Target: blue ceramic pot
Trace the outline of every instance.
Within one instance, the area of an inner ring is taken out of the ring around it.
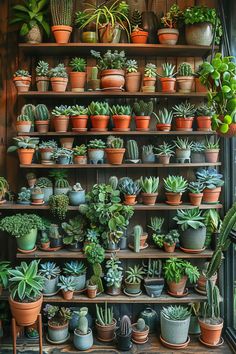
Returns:
[[[69,199],[70,205],[74,206],[78,206],[78,205],[86,203],[85,202],[85,190],[79,191],[74,191],[70,190],[68,196],[69,194]]]
[[[89,327],[88,332],[89,333],[85,335],[78,333],[80,332],[76,329],[74,330],[74,334],[73,341],[75,348],[82,351],[90,349],[93,345],[93,336],[92,331]]]

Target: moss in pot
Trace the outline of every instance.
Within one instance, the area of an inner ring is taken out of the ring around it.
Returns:
[[[133,324],[132,327],[132,341],[137,344],[143,344],[147,342],[148,340],[149,328],[146,324],[144,319],[143,318],[139,318],[137,322],[138,323]]]
[[[93,344],[93,335],[92,331],[88,326],[88,318],[87,320],[88,309],[87,307],[83,307],[76,313],[79,316],[78,321],[77,327],[74,331],[73,343],[74,343],[75,348],[82,351],[87,350],[91,348]]]
[[[44,314],[47,316],[48,320],[48,339],[56,344],[57,343],[64,343],[68,338],[69,334],[68,330],[69,326],[69,321],[71,318],[71,312],[69,308],[64,307],[60,307],[48,304],[46,304],[44,308]]]
[[[53,262],[47,261],[49,262],[42,263],[40,264],[39,273],[40,275],[44,276],[45,280],[44,284],[43,293],[44,296],[51,296],[55,295],[58,291],[58,284],[60,272],[60,268],[57,266],[55,262]]]
[[[164,279],[161,275],[162,267],[162,261],[160,260],[153,260],[149,259],[147,265],[144,265],[144,267],[147,277],[144,278],[144,284],[147,294],[151,297],[158,297],[161,295],[164,285]]]

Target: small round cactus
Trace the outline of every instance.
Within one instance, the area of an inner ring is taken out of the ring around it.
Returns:
[[[144,331],[146,326],[145,321],[144,319],[140,318],[139,318],[136,325],[137,330],[142,332],[143,331]]]

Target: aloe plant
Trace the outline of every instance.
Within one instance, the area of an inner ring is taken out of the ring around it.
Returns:
[[[184,193],[187,188],[188,182],[182,176],[178,176],[170,175],[165,179],[163,179],[164,183],[165,190],[168,192],[177,193]]]
[[[139,181],[140,187],[141,187],[141,191],[145,193],[151,193],[149,194],[155,193],[157,192],[159,184],[159,177],[141,177]]]

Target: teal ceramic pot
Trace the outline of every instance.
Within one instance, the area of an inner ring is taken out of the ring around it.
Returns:
[[[53,188],[51,187],[43,187],[45,188],[41,188],[44,194],[44,200],[46,204],[48,202],[51,195],[53,195]]]
[[[184,231],[181,231],[180,240],[180,246],[187,249],[199,250],[204,248],[204,246],[206,238],[206,228],[204,227],[197,229],[190,228]]]
[[[20,249],[25,251],[29,251],[34,249],[35,247],[37,236],[37,229],[32,229],[28,234],[22,237],[16,238],[17,246]]]
[[[196,316],[191,316],[190,320],[189,333],[190,334],[192,335],[199,334],[201,333],[200,326],[199,327],[198,317]]]
[[[88,153],[89,163],[94,164],[102,164],[104,161],[104,150],[100,149],[88,149]]]
[[[145,284],[145,289],[148,295],[149,296],[153,298],[160,297],[162,293],[164,286],[164,280],[162,284],[148,285]]]
[[[74,333],[73,342],[76,349],[83,351],[90,349],[93,345],[93,336],[92,331],[89,327],[88,332],[88,334],[84,335],[80,334],[78,330],[76,329],[75,328]]]
[[[155,163],[155,155],[153,154],[146,154],[142,153],[142,163]]]
[[[68,336],[68,323],[62,326],[54,326],[50,324],[50,321],[48,324],[48,336],[51,341],[56,342],[61,342],[67,338]]]
[[[45,279],[43,291],[43,295],[46,296],[52,296],[57,293],[58,289],[58,281],[59,277],[57,276],[56,278],[50,279]]]
[[[71,163],[71,157],[65,156],[60,156],[57,160],[57,162],[58,164],[67,165]]]
[[[72,190],[68,193],[70,205],[74,206],[78,206],[78,205],[86,203],[85,202],[85,190],[79,191],[72,191]]]
[[[147,326],[149,326],[149,332],[152,333],[156,333],[157,331],[158,319],[157,312],[151,308],[149,306],[142,311],[140,313],[139,318],[143,318],[144,319]]]
[[[86,274],[84,274],[77,276],[73,276],[74,280],[75,280],[76,286],[75,291],[77,291],[81,290],[85,288],[86,280]]]
[[[165,318],[161,311],[161,335],[163,339],[167,342],[171,344],[182,344],[186,342],[187,340],[190,322],[190,315],[187,319],[180,321],[176,321]]]

